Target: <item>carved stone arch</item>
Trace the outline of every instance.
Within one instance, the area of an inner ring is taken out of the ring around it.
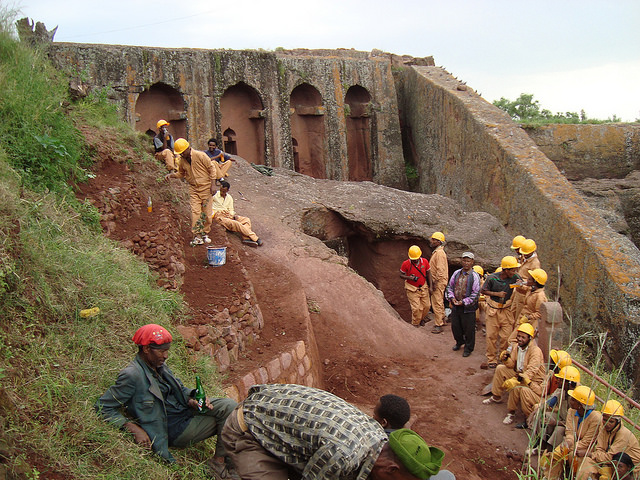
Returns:
[[[220,101],[221,115],[221,132],[233,132],[233,138],[229,140],[236,150],[236,154],[250,162],[261,164],[265,164],[265,128],[263,103],[257,90],[242,81],[225,90]],[[225,149],[227,143],[225,139]]]
[[[187,125],[185,107],[185,103],[182,94],[176,89],[164,83],[157,83],[144,90],[138,97],[135,106],[135,115],[136,121],[135,130],[143,132],[157,132],[156,122],[161,119],[167,120],[170,123],[169,130],[175,139],[180,137],[187,138]]]
[[[324,109],[321,94],[315,87],[307,83],[302,83],[293,89],[290,96],[290,119],[292,139],[296,141],[294,148],[294,165],[296,171],[320,179],[327,178],[325,135]]]
[[[367,89],[359,85],[353,85],[348,90],[345,96],[347,137],[347,153],[349,169],[349,180],[356,181],[373,180],[372,149],[371,126],[371,96]]]
[[[232,155],[238,155],[237,151],[236,136],[235,131],[228,127],[223,133],[223,139],[224,151]]]

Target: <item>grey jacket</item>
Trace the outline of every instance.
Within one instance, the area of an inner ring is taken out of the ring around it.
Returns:
[[[138,354],[129,365],[119,372],[116,382],[97,400],[95,407],[99,414],[106,420],[120,428],[127,422],[134,421],[147,433],[152,443],[152,450],[170,462],[176,462],[168,449],[169,444],[168,439],[167,416],[164,400],[158,383],[149,367]],[[167,366],[163,365],[158,371],[171,386],[179,402],[188,408],[188,399],[194,394],[194,389],[186,388],[178,378],[174,376]]]

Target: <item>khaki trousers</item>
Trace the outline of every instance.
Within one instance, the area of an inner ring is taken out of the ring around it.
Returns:
[[[436,283],[434,285],[434,290],[430,298],[431,304],[434,314],[434,318],[435,326],[443,326],[445,322],[444,321],[445,316],[444,297],[444,292],[447,284],[446,279],[444,282]]]
[[[585,457],[574,456],[572,452],[569,453],[565,459],[559,459],[551,452],[547,454],[550,459],[548,467],[546,469],[546,474],[545,478],[549,480],[560,480],[564,478],[564,474],[565,466],[572,469],[574,473],[580,470],[582,467]],[[572,475],[571,478],[575,478]]]
[[[516,287],[512,294],[511,300],[512,298],[511,310],[513,314],[514,320],[518,320],[520,316],[520,312],[521,312],[524,306],[524,302],[526,295],[519,292],[519,291]]]
[[[201,187],[198,189],[190,186],[189,191],[190,195],[191,219],[192,232],[196,235],[208,235],[211,229],[213,204],[210,189],[210,187]],[[204,212],[204,218],[200,224],[197,223],[201,220],[201,216]]]
[[[178,167],[178,160],[174,154],[174,152],[169,149],[165,149],[160,152],[155,153],[154,156],[157,160],[165,164],[168,171],[177,171]]]
[[[540,401],[540,396],[532,391],[528,386],[521,386],[519,385],[509,391],[507,407],[509,411],[515,411],[519,409],[528,417],[535,409],[536,404]],[[517,373],[512,369],[507,367],[503,364],[497,366],[493,379],[492,390],[492,394],[497,397],[503,396],[504,390],[502,386],[505,380],[515,377]]]
[[[243,239],[249,239],[253,241],[257,241],[259,237],[252,231],[251,222],[249,218],[236,215],[234,220],[221,215],[215,215],[214,220],[228,230],[241,233]]]
[[[223,163],[219,163],[215,160],[211,162],[213,164],[216,171],[216,178],[219,179],[225,177],[225,178],[228,176],[227,173],[231,167],[232,161],[229,160]]]
[[[499,352],[503,351],[507,349],[509,335],[512,333],[514,324],[512,314],[508,306],[500,309],[495,308],[487,304],[486,309],[486,354],[488,363],[498,363],[496,343],[499,341]]]
[[[429,291],[426,282],[421,289],[414,291],[405,288],[407,296],[412,312],[412,325],[419,325],[422,320],[428,313],[431,305]]]

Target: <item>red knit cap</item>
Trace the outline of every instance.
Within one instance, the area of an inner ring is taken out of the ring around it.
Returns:
[[[172,342],[172,336],[168,331],[161,326],[156,324],[148,324],[139,328],[134,335],[132,339],[135,344],[142,346],[154,344],[159,345],[167,344]]]

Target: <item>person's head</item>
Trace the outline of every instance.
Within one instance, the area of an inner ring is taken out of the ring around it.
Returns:
[[[602,422],[606,431],[610,432],[616,428],[620,424],[622,416],[624,415],[624,410],[621,404],[616,400],[608,400],[603,406],[601,411],[602,413]]]
[[[159,132],[165,132],[167,131],[167,127],[171,124],[170,123],[163,119],[162,119],[157,122],[157,128]]]
[[[562,368],[559,372],[554,374],[561,382],[561,388],[566,392],[575,389],[577,385],[580,381],[580,374],[577,368],[571,365],[569,365]]]
[[[436,248],[441,245],[445,242],[445,237],[443,233],[441,232],[435,232],[431,235],[430,240],[430,244],[431,248]]]
[[[408,252],[408,256],[410,260],[414,263],[417,263],[420,258],[422,254],[420,247],[416,245],[412,245],[409,249]]]
[[[588,386],[581,385],[567,392],[569,396],[569,407],[577,411],[581,415],[585,414],[585,410],[593,409],[595,401],[595,394]]]
[[[410,418],[410,406],[406,399],[396,395],[388,394],[381,397],[374,408],[373,415],[374,419],[378,421],[385,429],[391,429],[395,430],[403,428]]]
[[[535,251],[537,247],[535,241],[532,239],[526,239],[522,244],[518,251],[522,255],[526,258],[528,258],[532,256]]]
[[[463,252],[461,261],[463,270],[467,271],[471,270],[474,264],[474,254],[471,252]]]
[[[519,326],[517,330],[516,341],[519,347],[524,349],[528,346],[531,340],[535,334],[535,329],[530,323],[524,323]]]
[[[551,349],[549,353],[549,369],[557,373],[561,371],[564,367],[572,365],[571,355],[567,352],[562,350]]]
[[[511,256],[504,256],[501,261],[501,270],[500,274],[501,278],[505,279],[512,278],[516,271],[516,270],[520,265],[515,257]]]
[[[189,143],[186,139],[182,138],[178,138],[174,143],[174,153],[181,156],[182,158],[189,159],[191,158],[191,148]]]
[[[214,138],[210,138],[208,141],[208,150],[212,152],[216,150],[218,148],[217,144],[217,140]]]
[[[389,441],[383,448],[372,469],[370,476],[371,480],[413,480],[418,479],[425,480],[438,473],[445,453],[435,447],[429,447],[423,439],[416,433],[408,429],[399,429],[389,434]]]
[[[474,264],[473,266],[473,270],[481,277],[485,276],[484,275],[484,270],[480,265]]]
[[[139,328],[135,333],[132,339],[139,349],[139,353],[147,364],[152,368],[156,370],[163,365],[168,357],[168,353],[172,340],[171,334],[161,326],[156,324],[148,324]]]
[[[532,286],[536,289],[544,288],[548,278],[546,271],[540,268],[532,270],[528,270],[529,274],[533,280],[533,284]]]
[[[523,235],[518,235],[513,238],[511,247],[509,247],[517,252],[522,245],[523,243],[526,239]]]
[[[226,195],[230,189],[230,185],[228,181],[223,180],[221,181],[220,182],[220,193],[223,197],[226,196]]]
[[[623,452],[617,452],[612,457],[612,465],[614,472],[617,472],[617,476],[612,478],[616,480],[622,480],[631,479],[632,477],[630,474],[634,467],[634,464],[632,459],[627,453]]]

